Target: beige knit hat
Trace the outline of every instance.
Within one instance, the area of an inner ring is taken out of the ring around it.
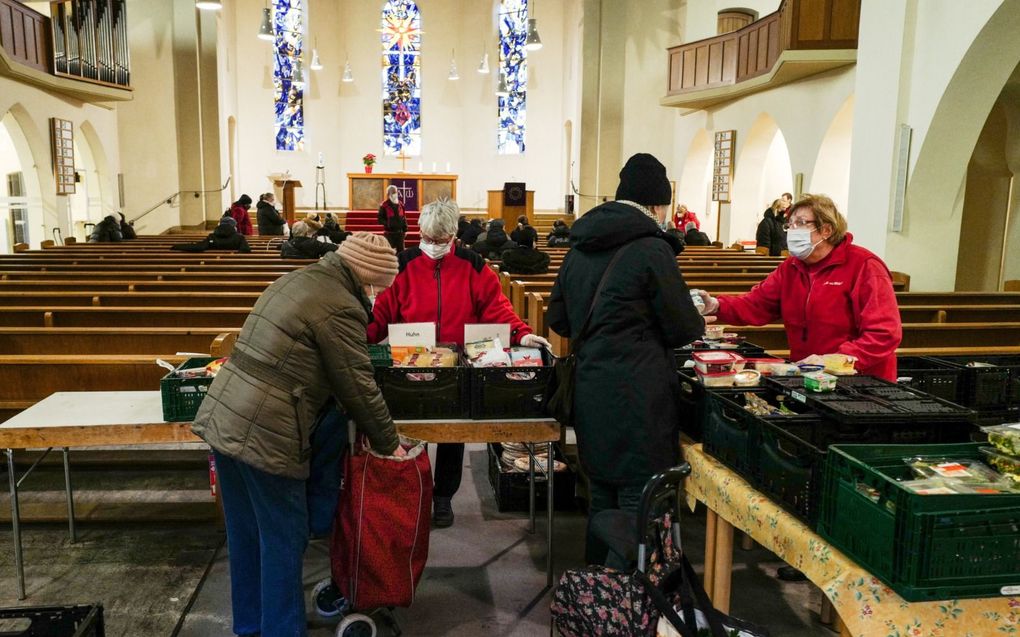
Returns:
[[[340,245],[338,251],[350,268],[356,273],[363,284],[384,287],[391,285],[398,272],[398,263],[395,251],[383,236],[363,231],[359,231],[348,236]]]

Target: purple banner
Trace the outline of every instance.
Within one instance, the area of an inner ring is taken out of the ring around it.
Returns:
[[[420,200],[418,190],[418,181],[415,179],[402,179],[399,178],[390,180],[390,185],[396,186],[405,211],[417,211],[421,208],[419,204]]]

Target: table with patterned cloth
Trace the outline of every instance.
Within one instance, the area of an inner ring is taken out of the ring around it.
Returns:
[[[704,452],[701,445],[683,445],[684,458],[693,469],[686,483],[688,504],[693,508],[696,500],[704,503],[709,510],[706,546],[705,587],[717,608],[728,613],[732,563],[733,531],[735,527],[797,569],[822,590],[842,620],[841,635],[856,637],[983,637],[1020,635],[1020,596],[909,603],[767,497],[750,486],[745,480]]]

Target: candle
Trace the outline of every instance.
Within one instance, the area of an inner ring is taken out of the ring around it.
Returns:
[[[423,162],[419,162],[418,165],[418,171],[419,173],[423,173],[424,171],[423,166]]]
[[[446,163],[446,167],[445,171],[446,173],[450,173],[451,171],[451,165],[449,161],[447,162]]]
[[[432,172],[433,174],[437,172],[437,162],[433,162],[432,165]]]

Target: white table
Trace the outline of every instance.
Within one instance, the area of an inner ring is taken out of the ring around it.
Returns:
[[[0,425],[0,447],[5,449],[9,472],[13,538],[20,600],[25,598],[24,572],[18,499],[18,487],[53,448],[60,448],[63,454],[70,540],[75,542],[74,508],[69,456],[69,448],[120,445],[148,445],[169,443],[202,442],[191,431],[191,422],[171,423],[163,421],[160,391],[144,392],[60,392],[53,394]],[[399,433],[409,437],[436,443],[523,442],[529,444],[530,532],[535,532],[535,444],[546,444],[549,459],[553,456],[553,445],[559,439],[560,425],[553,419],[400,421],[396,423]],[[552,586],[553,568],[554,472],[545,470],[538,464],[547,481],[547,585]],[[45,453],[19,478],[15,475],[14,454],[15,449],[46,449]]]

